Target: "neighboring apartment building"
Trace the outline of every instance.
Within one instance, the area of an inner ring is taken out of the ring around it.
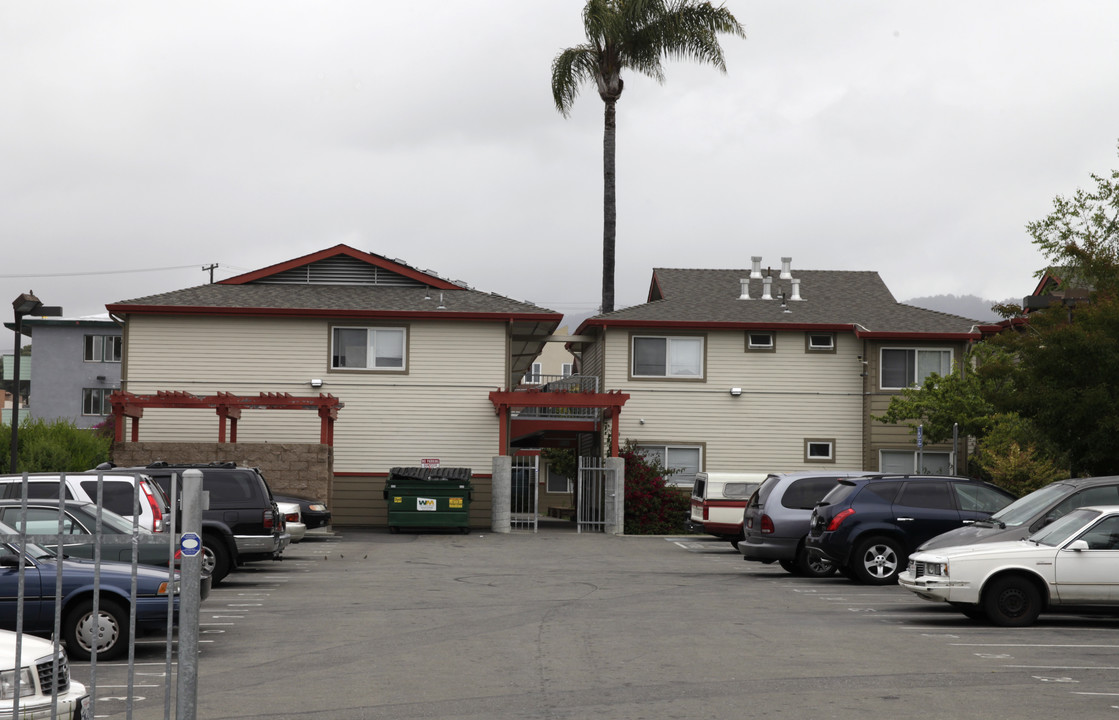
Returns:
[[[136,394],[176,391],[199,395],[277,393],[305,396],[329,393],[345,403],[333,427],[333,512],[337,524],[376,524],[385,522],[384,480],[391,468],[437,461],[440,467],[470,467],[479,483],[478,498],[486,497],[494,455],[502,454],[503,422],[490,399],[490,392],[519,386],[563,316],[555,311],[467,287],[397,261],[341,245],[212,284],[110,304],[109,311],[126,322],[122,390]],[[238,422],[239,442],[319,443],[320,424],[306,413],[246,409]],[[214,441],[215,410],[160,409],[148,407],[139,426],[139,441]]]
[[[783,258],[781,270],[763,269],[757,256],[748,270],[654,269],[647,303],[586,320],[577,331],[581,373],[600,377],[605,388],[629,394],[619,433],[678,470],[676,481],[687,485],[697,471],[742,472],[790,471],[820,466],[897,472],[966,470],[966,457],[954,457],[951,444],[919,447],[908,427],[874,422],[902,388],[920,383],[928,374],[966,371],[961,361],[969,344],[998,329],[976,321],[898,303],[876,272],[793,271],[790,258]]]
[[[22,320],[23,332],[32,338],[32,355],[21,359],[21,375],[27,370],[30,383],[25,417],[47,420],[61,419],[70,421],[80,428],[92,428],[104,422],[111,413],[108,397],[112,391],[120,388],[122,348],[122,331],[120,326],[106,315],[73,318],[53,317],[27,317]]]

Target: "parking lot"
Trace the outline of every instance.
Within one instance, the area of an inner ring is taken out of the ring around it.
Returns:
[[[552,531],[533,534],[391,534],[381,531],[346,530],[289,547],[282,562],[252,564],[215,589],[202,608],[198,718],[613,718],[624,719],[755,717],[824,718],[889,718],[911,714],[958,718],[1023,717],[1119,717],[1119,616],[1044,615],[1034,627],[1007,630],[972,622],[946,607],[924,601],[895,586],[867,588],[841,578],[799,579],[774,566],[744,562],[729,544],[690,538],[605,537]],[[98,665],[97,717],[124,717],[129,696],[135,718],[163,718],[163,648],[151,640],[137,646],[137,674],[130,694],[123,664]],[[88,682],[88,663],[73,663],[74,678]]]

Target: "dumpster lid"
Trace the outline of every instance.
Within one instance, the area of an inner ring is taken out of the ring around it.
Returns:
[[[472,476],[472,468],[439,467],[435,468],[411,467],[395,467],[390,470],[389,482],[405,479],[432,481],[456,481],[470,483]]]

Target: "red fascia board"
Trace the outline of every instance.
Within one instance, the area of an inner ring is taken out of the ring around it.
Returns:
[[[661,328],[684,329],[743,329],[780,331],[787,330],[849,331],[856,329],[850,324],[812,323],[789,323],[726,321],[676,321],[654,320],[630,320],[599,318],[591,318],[583,322],[575,334],[580,334],[584,327],[591,326],[622,328],[630,327],[637,328]]]
[[[449,290],[460,288],[453,283],[427,274],[379,256],[357,250],[343,243],[330,248],[254,271],[220,281],[216,284],[238,285],[248,283],[321,260],[340,255],[345,255],[363,262],[386,269],[435,288]]]
[[[482,313],[478,312],[466,313],[447,311],[391,311],[327,309],[273,308],[243,308],[192,306],[127,305],[116,304],[107,306],[110,312],[119,315],[133,314],[142,315],[181,315],[267,317],[311,317],[389,319],[442,319],[492,321],[530,321],[559,323],[562,319],[562,313]]]

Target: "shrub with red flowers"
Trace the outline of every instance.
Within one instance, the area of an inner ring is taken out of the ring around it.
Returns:
[[[625,504],[624,531],[626,535],[655,534],[683,534],[687,532],[685,525],[690,504],[690,495],[687,489],[671,487],[666,484],[666,478],[672,472],[665,469],[657,459],[647,457],[638,450],[632,441],[628,441],[618,455],[625,460]]]

